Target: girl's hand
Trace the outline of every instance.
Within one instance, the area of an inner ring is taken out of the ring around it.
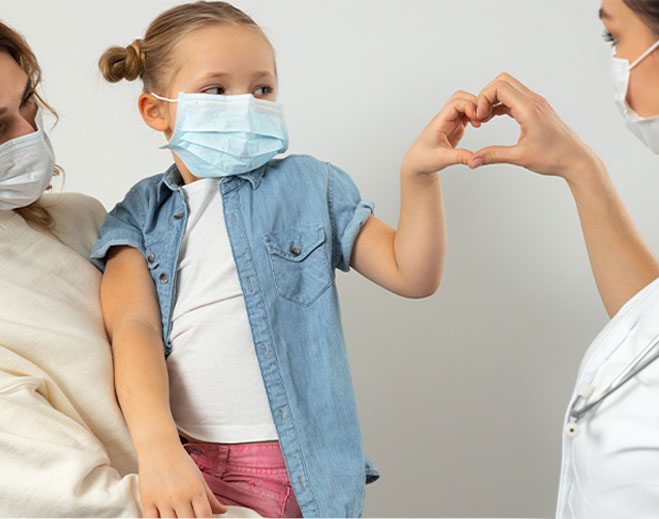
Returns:
[[[212,517],[212,513],[222,514],[228,509],[220,503],[209,488],[199,469],[181,444],[165,448],[155,445],[147,452],[142,452],[139,461],[139,483],[141,498],[144,510],[144,517],[160,518],[193,517]]]
[[[521,166],[540,174],[560,176],[569,182],[577,180],[579,173],[598,163],[598,158],[590,148],[584,144],[575,132],[564,123],[545,99],[508,74],[501,74],[480,93],[477,99],[477,122],[484,123],[497,115],[509,115],[519,123],[521,131],[517,144],[513,146],[492,146],[484,148],[474,153],[470,161],[470,167],[477,167],[482,164],[507,163]]]
[[[465,133],[465,128],[470,121],[476,121],[476,97],[469,93],[458,90],[450,99],[443,108],[431,121],[412,145],[408,151],[403,161],[402,170],[414,173],[434,173],[454,164],[463,164],[468,165],[473,155],[471,151],[464,149],[455,149]]]

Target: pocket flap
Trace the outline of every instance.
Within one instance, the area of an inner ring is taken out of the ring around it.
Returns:
[[[270,253],[281,257],[291,261],[298,262],[304,260],[308,255],[325,242],[326,239],[323,227],[310,230],[293,230],[274,233],[269,234],[264,237],[264,241]]]

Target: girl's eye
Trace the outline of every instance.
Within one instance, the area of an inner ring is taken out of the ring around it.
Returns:
[[[617,42],[617,39],[606,29],[604,29],[602,36],[605,41],[609,43],[613,46],[615,46]]]
[[[220,86],[214,86],[216,87],[211,87],[204,90],[201,92],[203,93],[215,95],[223,95],[225,92],[224,88]]]
[[[273,92],[273,88],[268,86],[261,86],[254,90],[253,94],[256,96],[266,96],[271,93]]]

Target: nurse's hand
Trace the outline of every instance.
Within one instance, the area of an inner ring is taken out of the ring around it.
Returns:
[[[442,109],[429,123],[409,149],[403,161],[401,171],[417,174],[429,174],[437,172],[452,164],[463,164],[468,165],[474,156],[470,150],[456,148],[464,134],[465,128],[471,121],[476,121],[476,96],[467,92],[459,91],[453,95]]]
[[[477,98],[477,120],[484,123],[496,115],[508,115],[516,120],[521,129],[519,140],[515,146],[492,146],[484,148],[474,153],[469,163],[472,168],[484,164],[507,163],[521,166],[540,174],[560,176],[572,184],[585,172],[597,167],[599,159],[571,128],[567,126],[543,97],[537,94],[513,77],[504,73],[484,88]]]

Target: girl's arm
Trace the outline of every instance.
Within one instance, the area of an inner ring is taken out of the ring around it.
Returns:
[[[575,200],[592,268],[601,298],[608,313],[611,317],[634,295],[659,276],[659,262],[640,235],[617,192],[602,161],[558,116],[546,100],[509,75],[502,74],[478,95],[478,116],[485,121],[492,117],[494,110],[512,117],[520,124],[521,132],[517,145],[506,147],[489,147],[475,153],[471,161],[481,160],[484,164],[505,163],[520,165],[537,173],[562,177],[567,181]]]
[[[161,335],[162,331],[157,296],[144,258],[139,251],[131,247],[113,247],[110,252],[101,284],[101,300],[106,329],[113,347],[116,393],[138,456],[141,499],[146,517],[210,517],[211,511],[222,513],[226,511],[209,489],[194,462],[186,453],[180,442],[177,428],[170,410],[168,378]]]
[[[468,164],[473,154],[467,150],[455,148],[463,136],[466,125],[476,118],[476,97],[466,92],[457,92],[424,130],[408,151],[401,167],[401,206],[398,227],[394,229],[373,216],[369,217],[357,236],[352,251],[351,266],[366,277],[393,292],[406,297],[415,298],[427,297],[435,292],[439,286],[443,272],[446,244],[446,229],[440,181],[437,172],[452,164]]]

